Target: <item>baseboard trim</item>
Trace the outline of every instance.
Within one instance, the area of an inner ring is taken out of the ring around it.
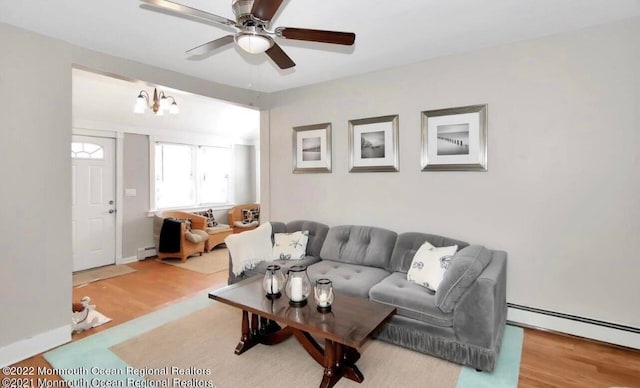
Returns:
[[[513,304],[508,304],[507,320],[511,323],[518,325],[563,333],[635,349],[640,349],[640,328],[631,327],[608,322],[561,313]]]
[[[17,341],[13,343],[0,348],[0,367],[8,366],[40,353],[41,353],[71,341],[71,325],[67,325],[44,332],[22,340]]]
[[[126,264],[146,259],[146,258],[156,256],[156,249],[154,248],[148,248],[143,251],[143,256],[145,257],[140,258],[137,256],[132,256],[126,257],[116,260],[116,264],[120,265],[121,264]]]
[[[125,257],[118,260],[116,260],[116,264],[119,265],[126,264],[138,261],[138,260],[137,256],[132,256],[128,257]]]

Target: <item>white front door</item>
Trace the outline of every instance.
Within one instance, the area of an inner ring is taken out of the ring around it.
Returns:
[[[73,271],[77,271],[111,264],[115,263],[115,165],[115,139],[73,135],[71,147],[72,165],[72,224],[73,246]]]

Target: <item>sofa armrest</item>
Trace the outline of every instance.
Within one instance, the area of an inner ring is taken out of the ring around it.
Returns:
[[[491,262],[483,271],[472,286],[465,292],[455,306],[453,311],[454,329],[456,337],[460,341],[487,348],[492,348],[496,340],[501,334],[506,323],[506,252],[500,251],[493,251]]]

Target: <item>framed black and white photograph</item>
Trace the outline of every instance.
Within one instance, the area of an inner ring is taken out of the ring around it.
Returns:
[[[353,120],[349,120],[349,172],[399,172],[398,115],[385,116],[372,118]]]
[[[422,111],[422,171],[487,171],[487,104],[426,111]]]
[[[321,124],[293,127],[293,173],[320,173],[331,172],[331,123],[323,123]]]

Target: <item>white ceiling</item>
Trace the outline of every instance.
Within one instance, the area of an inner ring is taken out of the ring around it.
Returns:
[[[224,101],[159,86],[158,89],[175,98],[180,110],[178,115],[165,114],[157,117],[149,108],[143,115],[132,112],[138,95],[142,89],[153,96],[153,87],[140,82],[135,83],[80,70],[74,68],[72,92],[73,119],[75,127],[94,129],[125,130],[131,132],[160,134],[164,133],[179,134],[199,134],[221,138],[228,143],[245,144],[253,144],[259,137],[260,111],[232,104]]]
[[[430,58],[528,39],[640,15],[640,0],[324,0],[320,1],[286,0],[273,21],[273,26],[301,27],[356,32],[356,46],[349,48],[313,43],[278,40],[281,45],[297,65],[294,69],[280,71],[264,54],[252,56],[231,45],[202,61],[187,60],[184,51],[229,33],[219,28],[143,9],[136,0],[11,0],[0,0],[0,21],[64,40],[80,46],[206,79],[239,87],[271,92],[425,60]],[[175,0],[181,3],[232,19],[231,0]]]

